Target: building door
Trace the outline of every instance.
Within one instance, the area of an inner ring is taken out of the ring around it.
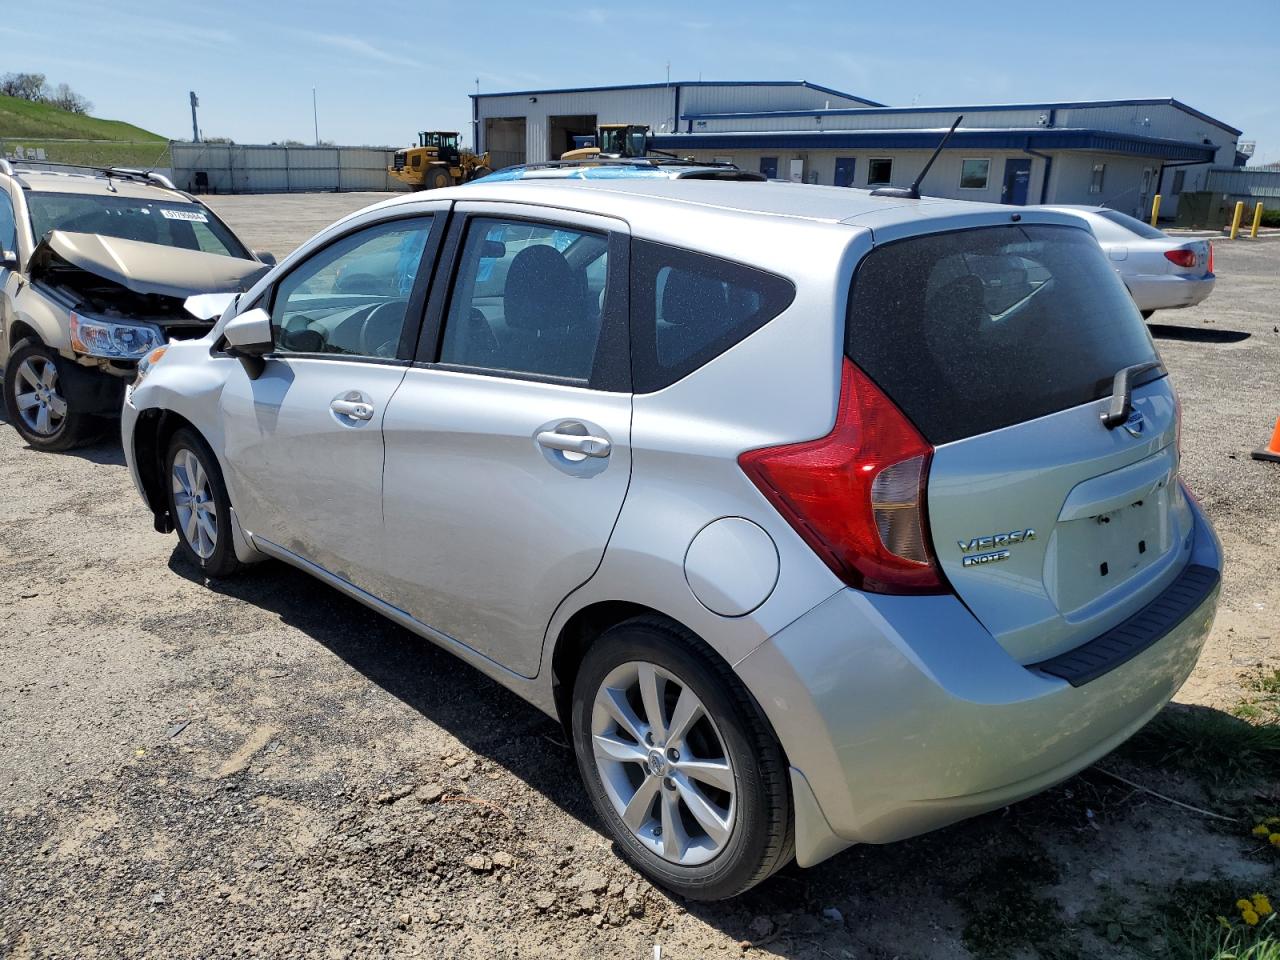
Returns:
[[[836,158],[834,178],[834,185],[844,187],[850,187],[854,184],[855,158]]]
[[[760,173],[770,179],[776,179],[778,175],[778,157],[762,157],[760,160]]]
[[[1156,171],[1154,167],[1145,167],[1142,172],[1138,209],[1135,215],[1140,219],[1145,219],[1149,217]]]
[[[1026,205],[1028,199],[1031,167],[1031,159],[1007,159],[1005,163],[1001,202],[1007,204]]]

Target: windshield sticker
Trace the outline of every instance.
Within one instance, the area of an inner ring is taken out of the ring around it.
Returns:
[[[208,223],[208,217],[205,213],[194,210],[181,210],[161,208],[160,212],[163,217],[167,219],[203,223]]]

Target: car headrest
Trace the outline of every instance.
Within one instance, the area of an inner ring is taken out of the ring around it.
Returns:
[[[679,325],[699,323],[723,323],[727,313],[728,305],[723,282],[696,272],[672,269],[667,278],[662,295],[662,319],[666,324]]]
[[[565,331],[585,319],[585,305],[581,287],[564,255],[549,245],[534,245],[521,250],[513,260],[507,274],[504,295],[504,316],[507,327],[535,331]]]

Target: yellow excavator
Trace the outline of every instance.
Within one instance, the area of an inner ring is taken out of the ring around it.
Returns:
[[[459,149],[459,133],[445,131],[425,131],[418,134],[418,145],[395,151],[393,165],[386,168],[389,174],[407,185],[414,191],[446,187],[475,180],[492,172],[488,152],[481,155]]]
[[[647,125],[635,124],[602,124],[598,126],[593,145],[579,146],[561,155],[561,160],[583,160],[601,157],[610,159],[643,157],[649,155],[648,140],[650,129]]]

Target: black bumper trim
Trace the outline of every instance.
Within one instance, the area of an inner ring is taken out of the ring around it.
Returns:
[[[1065,680],[1076,688],[1086,684],[1135,657],[1169,633],[1203,603],[1220,582],[1220,570],[1191,563],[1167,589],[1139,612],[1100,636],[1072,650],[1029,667]]]

